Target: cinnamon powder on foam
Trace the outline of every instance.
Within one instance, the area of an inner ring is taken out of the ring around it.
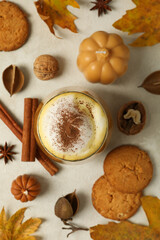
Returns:
[[[61,118],[58,124],[57,125],[58,129],[57,130],[57,135],[58,133],[59,137],[57,137],[58,142],[61,146],[61,150],[66,151],[74,146],[72,145],[74,144],[79,140],[80,136],[80,126],[83,125],[83,119],[82,115],[84,115],[79,113],[70,112],[66,110],[67,111],[62,111],[61,116]]]
[[[58,114],[59,116],[56,123],[54,123],[52,130],[55,131],[57,136],[56,135],[57,143],[58,145],[60,150],[66,152],[69,150],[73,152],[74,152],[74,146],[76,143],[83,144],[81,145],[85,144],[83,138],[80,137],[84,134],[82,129],[81,127],[82,125],[83,127],[86,116],[86,115],[84,112],[80,111],[77,105],[73,105],[75,106],[71,106],[71,111],[70,108],[66,109],[67,108],[59,109]],[[83,100],[78,103],[83,104],[84,104]],[[89,108],[89,104],[88,103],[86,107]],[[89,110],[91,114],[91,106]],[[90,116],[93,117],[93,115]],[[75,151],[77,150],[76,148]]]

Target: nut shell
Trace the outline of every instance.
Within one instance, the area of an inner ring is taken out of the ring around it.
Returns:
[[[22,201],[20,202],[25,202],[34,200],[40,192],[40,185],[38,181],[33,177],[25,174],[26,175],[21,175],[16,178],[12,183],[11,189],[11,193],[14,195],[15,199]]]
[[[22,71],[18,67],[14,65],[11,65],[5,69],[2,76],[3,82],[4,85],[6,89],[10,94],[11,97],[14,94],[19,92],[22,88],[24,84],[24,75]]]
[[[133,135],[137,134],[144,128],[146,120],[146,112],[144,107],[142,103],[138,101],[130,101],[122,106],[119,111],[117,117],[117,124],[120,131],[127,135]],[[140,118],[140,122],[139,124],[135,124],[132,118],[126,119],[123,117],[127,114],[128,110],[132,110],[139,111],[141,117]]]
[[[75,191],[66,195],[65,197],[69,202],[72,207],[73,212],[73,216],[77,213],[79,209],[79,203],[80,205],[79,200],[79,199],[76,193],[76,189]]]
[[[59,65],[58,62],[55,57],[54,57],[50,55],[42,55],[38,57],[37,57],[34,63],[34,72],[38,79],[39,78],[41,80],[49,80],[54,78],[57,73],[59,69]]]

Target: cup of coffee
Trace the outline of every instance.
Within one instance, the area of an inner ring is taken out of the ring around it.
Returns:
[[[109,141],[111,133],[111,117],[108,109],[95,93],[89,90],[85,90],[79,87],[67,87],[55,91],[43,101],[40,104],[37,110],[35,120],[35,136],[38,144],[43,151],[53,160],[63,163],[70,163],[81,162],[92,158],[97,153],[102,151]]]

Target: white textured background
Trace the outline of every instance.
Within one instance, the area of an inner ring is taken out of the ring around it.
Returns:
[[[51,177],[39,163],[37,160],[35,163],[27,163],[21,162],[21,143],[0,120],[0,145],[6,141],[10,144],[16,144],[15,150],[17,154],[14,161],[6,165],[0,160],[0,209],[4,206],[8,213],[12,214],[20,208],[25,206],[29,207],[26,213],[26,218],[33,217],[39,217],[44,220],[39,230],[36,234],[40,239],[51,240],[51,239],[62,240],[66,239],[67,231],[61,231],[62,223],[54,214],[54,204],[58,198],[76,189],[80,200],[80,210],[74,218],[74,222],[88,227],[98,224],[103,224],[109,222],[95,211],[92,205],[91,198],[91,191],[93,183],[103,174],[103,162],[106,155],[112,148],[122,144],[135,144],[145,150],[150,154],[154,167],[154,174],[153,179],[149,186],[145,189],[144,194],[160,196],[160,112],[159,108],[160,96],[153,95],[137,87],[141,84],[145,77],[152,72],[159,69],[159,61],[160,57],[159,44],[153,47],[137,48],[130,47],[131,56],[128,70],[126,74],[115,82],[113,85],[105,86],[98,84],[94,85],[86,81],[76,66],[76,61],[79,45],[82,40],[98,30],[102,30],[110,32],[117,32],[124,40],[126,44],[132,41],[136,36],[129,36],[113,28],[112,24],[122,16],[126,10],[134,7],[134,4],[129,0],[113,0],[111,4],[112,11],[98,19],[97,11],[88,11],[93,5],[87,0],[77,0],[80,5],[80,9],[69,8],[78,18],[75,22],[77,26],[79,33],[75,34],[67,30],[63,30],[56,26],[57,34],[64,38],[59,40],[50,33],[47,26],[40,18],[32,1],[25,0],[21,1],[16,0],[12,2],[18,3],[27,14],[30,24],[31,30],[29,38],[26,44],[16,51],[8,52],[0,52],[0,77],[5,68],[11,64],[15,64],[21,68],[25,75],[25,86],[21,92],[11,97],[5,89],[2,82],[2,77],[0,83],[0,98],[19,121],[22,125],[23,119],[23,99],[26,97],[36,97],[43,99],[54,90],[64,86],[77,85],[90,88],[102,96],[110,108],[114,122],[113,134],[109,148],[94,161],[81,165],[71,166],[61,165],[59,173],[55,176]],[[121,105],[131,100],[139,100],[143,102],[145,106],[147,114],[147,121],[144,130],[136,136],[127,136],[117,130],[116,121],[117,112]],[[40,182],[43,190],[36,200],[24,204],[14,199],[10,191],[12,182],[19,174],[32,174],[37,177]],[[36,57],[42,54],[50,54],[54,56],[58,59],[60,67],[59,75],[55,79],[44,82],[37,79],[33,73],[33,63]],[[147,224],[146,217],[141,207],[139,211],[129,220],[139,223]],[[70,236],[70,239],[82,240],[80,239],[90,240],[89,232],[78,232]]]

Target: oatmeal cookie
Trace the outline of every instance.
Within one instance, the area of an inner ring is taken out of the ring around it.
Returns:
[[[123,220],[127,219],[133,215],[138,209],[141,203],[140,199],[142,194],[141,193],[131,194],[123,193],[119,192],[112,187],[107,180],[106,176],[102,176],[94,183],[92,191],[92,200],[94,208],[103,216],[110,219],[117,220]]]
[[[135,193],[139,192],[145,188],[149,183],[152,177],[153,171],[152,163],[151,163],[149,155],[144,151],[135,146],[127,145],[123,146],[121,146],[116,148],[109,153],[106,157],[105,161],[104,162],[104,171],[107,178],[112,187],[113,187],[118,191],[125,193]]]
[[[21,47],[26,41],[28,37],[29,31],[29,25],[26,17],[24,12],[15,4],[7,1],[1,1],[0,4],[0,51],[10,51],[15,50]]]

